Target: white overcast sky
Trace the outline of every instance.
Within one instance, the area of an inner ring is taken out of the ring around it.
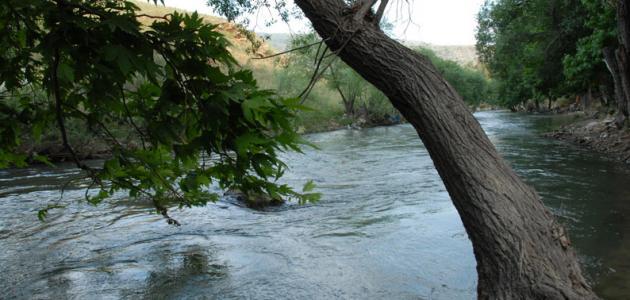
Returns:
[[[395,24],[394,33],[396,38],[414,41],[420,41],[438,45],[471,45],[475,43],[476,15],[484,0],[395,0],[391,2],[386,16],[389,21]],[[292,21],[289,26],[283,22],[278,22],[270,27],[264,27],[265,19],[271,17],[268,13],[261,11],[258,15],[258,22],[251,21],[249,28],[257,32],[277,33],[284,32],[298,33],[307,29],[306,20]],[[207,14],[213,14],[212,10],[207,7],[206,0],[165,0],[165,5]]]

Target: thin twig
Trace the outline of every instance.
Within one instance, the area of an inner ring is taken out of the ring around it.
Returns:
[[[381,1],[380,3],[374,19],[374,23],[377,25],[379,25],[383,16],[385,9],[389,1],[390,0],[379,0]]]
[[[134,16],[137,18],[143,17],[153,19],[161,19],[167,21],[171,21],[167,18],[170,17],[172,17],[172,13],[171,15],[170,13],[163,16],[156,16],[145,14],[138,14]]]
[[[359,5],[359,10],[355,13],[354,18],[355,21],[360,21],[364,19],[370,11],[372,6],[376,3],[377,0],[361,0],[357,1],[356,5]]]
[[[313,63],[315,66],[317,63],[317,62],[322,46],[326,44],[324,43],[320,43],[318,47],[316,52],[315,59]]]
[[[59,83],[58,74],[58,70],[60,61],[60,57],[59,50],[55,48],[53,57],[52,74],[51,74],[53,85],[54,95],[55,101],[56,117],[62,139],[63,146],[71,155],[73,160],[78,168],[91,172],[93,170],[87,166],[80,161],[76,153],[70,144],[67,135],[63,113],[62,101]]]
[[[334,57],[336,58],[331,59],[325,67],[318,73],[319,74],[315,73],[317,75],[313,78],[312,83],[308,88],[307,86],[307,90],[304,91],[302,97],[301,95],[301,99],[300,104],[303,104],[315,85],[317,81],[321,78],[326,70],[331,66],[333,62],[335,62],[338,57]]]
[[[317,75],[319,71],[321,64],[323,61],[325,57],[326,52],[328,51],[328,47],[326,47],[319,58],[318,57],[317,62],[314,70],[310,80],[309,81],[306,87],[300,94],[300,95],[297,97],[302,99],[301,102],[302,103],[304,102],[306,98],[305,96],[316,82]]]
[[[324,43],[325,41],[326,40],[321,40],[316,42],[299,47],[295,48],[285,51],[271,55],[262,57],[257,57],[251,58],[256,60],[267,59],[271,58],[290,53],[296,51],[311,47],[318,44],[320,45]]]
[[[303,104],[308,96],[312,90],[315,84],[336,59],[336,58],[331,59],[328,63],[322,70],[322,71],[318,73],[319,68],[324,58],[328,57],[325,50],[322,55],[318,63],[313,75],[306,88],[298,97],[301,99],[299,104]],[[354,37],[359,30],[355,30],[345,42],[336,50],[331,53],[336,55],[340,54],[343,50],[349,43]]]
[[[133,120],[132,116],[127,104],[126,97],[124,93],[124,90],[120,84],[119,83],[119,87],[121,94],[122,101],[128,118],[130,123],[135,129],[140,137],[142,146],[145,151],[146,149],[145,139],[143,133],[139,127]]]

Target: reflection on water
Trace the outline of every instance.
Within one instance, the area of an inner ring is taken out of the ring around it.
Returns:
[[[223,200],[207,207],[173,211],[172,215],[184,224],[178,228],[169,226],[144,203],[135,203],[122,198],[96,208],[79,201],[84,197],[81,182],[74,184],[61,201],[68,207],[52,212],[47,223],[37,222],[36,211],[50,202],[60,200],[58,187],[77,174],[71,167],[0,171],[0,294],[10,298],[245,298],[268,299],[288,298],[327,299],[335,298],[448,299],[469,299],[474,297],[476,286],[475,262],[470,242],[430,159],[410,126],[398,126],[357,131],[344,130],[307,136],[322,149],[308,150],[305,155],[287,154],[285,158],[292,168],[284,180],[298,187],[307,179],[313,179],[324,196],[319,204],[304,206],[290,204],[275,211],[253,211]],[[569,228],[588,274],[602,296],[612,299],[623,299],[630,295],[630,220],[630,174],[624,167],[564,144],[537,137],[539,132],[556,125],[559,119],[492,112],[476,114],[495,144],[526,180],[538,189],[546,202]]]

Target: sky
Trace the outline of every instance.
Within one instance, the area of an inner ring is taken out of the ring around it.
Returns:
[[[394,25],[394,37],[399,39],[425,42],[437,45],[471,45],[475,44],[476,15],[485,0],[392,0],[386,13],[386,19]],[[274,33],[299,33],[308,29],[307,20],[295,20],[287,24],[280,21],[269,27],[264,25],[266,19],[272,16],[266,11],[261,10],[257,15],[251,17],[249,29],[257,32]],[[215,14],[206,4],[206,0],[165,0],[165,5],[192,11],[196,10],[206,14]]]

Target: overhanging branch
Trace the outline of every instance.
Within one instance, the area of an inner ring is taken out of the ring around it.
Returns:
[[[390,0],[381,0],[377,11],[374,19],[374,23],[377,25],[379,25],[383,16],[385,9],[389,1]]]
[[[378,1],[376,0],[357,0],[357,1],[353,7],[357,8],[356,12],[354,16],[355,21],[360,21],[364,19],[370,11],[372,6]]]
[[[257,60],[263,59],[267,59],[271,58],[290,53],[296,51],[304,49],[311,47],[315,45],[320,45],[320,46],[326,41],[325,39],[319,41],[302,46],[298,47],[285,51],[271,55],[262,57],[255,58],[251,58]]]

